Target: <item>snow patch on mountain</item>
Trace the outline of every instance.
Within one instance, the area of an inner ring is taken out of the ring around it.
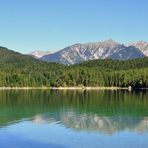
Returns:
[[[30,55],[34,56],[36,58],[40,58],[46,55],[48,55],[52,53],[49,51],[33,51]]]

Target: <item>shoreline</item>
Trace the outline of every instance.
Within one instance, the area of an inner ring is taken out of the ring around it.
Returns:
[[[89,87],[0,87],[0,90],[127,90],[132,91],[127,87],[91,87],[87,86]],[[148,88],[134,88],[131,90],[148,90]]]
[[[55,90],[118,90],[125,89],[125,90],[129,88],[123,87],[125,88],[119,87],[53,87],[50,89]]]
[[[49,87],[0,87],[0,90],[40,90],[43,89],[41,90],[46,89],[52,89]]]

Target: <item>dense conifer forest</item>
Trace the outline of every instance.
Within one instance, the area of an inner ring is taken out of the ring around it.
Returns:
[[[131,86],[137,88],[148,87],[148,58],[135,59],[131,60],[121,61],[107,59],[105,60],[98,60],[88,61],[83,63],[70,66],[67,66],[55,63],[47,63],[33,58],[33,57],[15,52],[3,47],[0,47],[0,87],[40,87],[45,86],[49,87],[72,86],[92,86],[103,87],[101,86],[108,87],[114,86],[121,87],[126,87]]]

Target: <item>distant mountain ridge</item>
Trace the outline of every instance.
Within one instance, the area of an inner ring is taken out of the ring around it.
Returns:
[[[36,50],[38,51],[34,51],[31,53],[29,54],[36,58],[40,58],[46,55],[48,55],[52,53],[49,51],[42,51]]]
[[[98,42],[82,44],[75,44],[71,46],[65,48],[59,51],[50,54],[48,53],[38,58],[44,61],[51,62],[56,62],[61,64],[70,65],[76,64],[79,63],[90,60],[99,59],[106,59],[111,58],[109,59],[125,60],[137,58],[141,58],[147,56],[148,56],[148,43],[140,41],[142,42],[131,43],[128,45],[121,44],[111,39],[108,40],[99,42]]]
[[[137,42],[128,44],[131,46],[134,46],[142,51],[145,56],[148,56],[148,42],[140,41]]]
[[[144,57],[144,54],[137,48],[133,46],[128,46],[130,47],[127,47],[118,51],[114,53],[110,56],[107,58],[121,60],[126,60],[131,59],[140,58]]]

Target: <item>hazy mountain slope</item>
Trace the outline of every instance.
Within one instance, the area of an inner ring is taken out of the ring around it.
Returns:
[[[140,41],[139,42],[131,43],[130,45],[134,46],[142,51],[145,56],[148,56],[148,42]]]
[[[145,56],[139,49],[134,47],[135,46],[131,46],[127,47],[123,49],[116,52],[110,56],[108,58],[120,60],[126,60],[130,59],[141,58]]]

